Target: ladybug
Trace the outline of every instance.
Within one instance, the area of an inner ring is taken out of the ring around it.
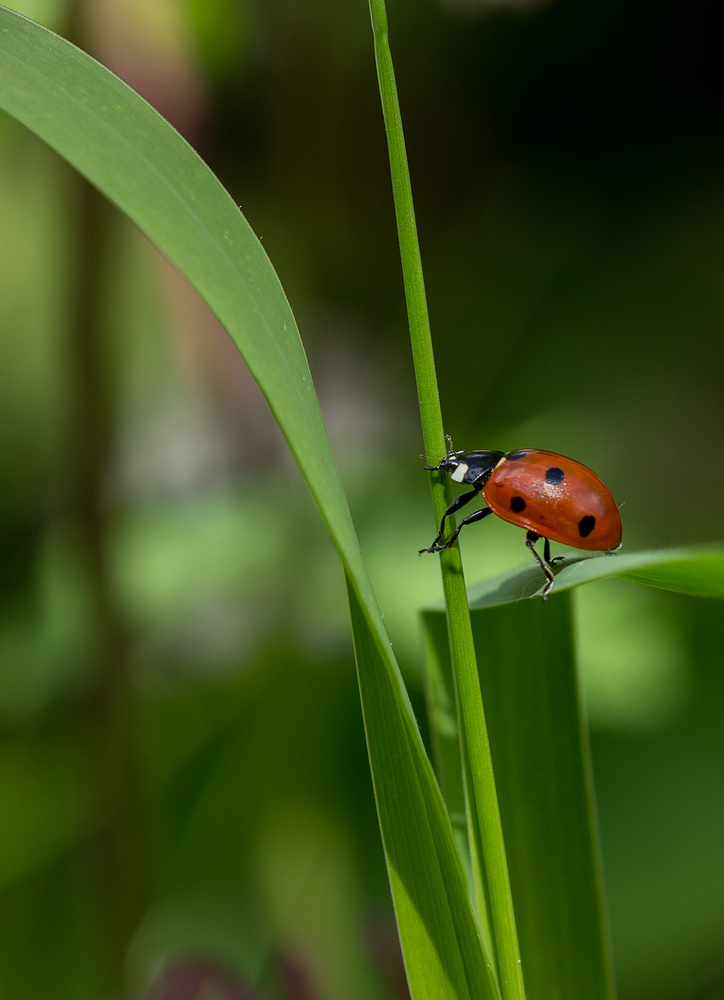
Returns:
[[[611,493],[601,479],[584,465],[554,452],[532,449],[521,449],[506,453],[489,450],[451,451],[436,465],[423,466],[428,471],[446,470],[455,482],[472,485],[473,490],[456,498],[448,507],[442,517],[438,534],[432,544],[419,552],[437,552],[449,548],[456,539],[463,526],[483,519],[491,513],[527,531],[526,544],[547,577],[542,596],[545,601],[554,583],[550,550],[551,540],[581,549],[612,551],[621,545],[622,526],[618,508]],[[445,543],[441,545],[446,519],[481,494],[487,506],[462,519]],[[534,547],[539,538],[545,539],[543,559]]]

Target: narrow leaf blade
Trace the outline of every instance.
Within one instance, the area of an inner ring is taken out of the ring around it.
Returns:
[[[295,321],[270,262],[236,205],[196,153],[150,106],[111,73],[67,41],[0,6],[0,107],[12,114],[70,162],[150,237],[197,289],[226,328],[263,391],[297,461],[343,561],[347,575],[368,744],[400,932],[416,1000],[496,1000],[496,993],[469,902],[447,818],[365,569]],[[417,841],[410,837],[410,826],[423,832]]]
[[[472,610],[472,620],[505,840],[528,1000],[556,1000],[561,997],[585,997],[589,1000],[611,1000],[614,994],[610,946],[603,902],[601,872],[587,741],[582,721],[574,664],[569,594],[554,594],[548,602],[530,601]],[[442,611],[426,611],[423,616],[425,630],[438,630],[444,618]],[[452,671],[443,646],[437,645],[441,670],[452,686]],[[446,795],[450,795],[450,767],[446,768]],[[433,721],[438,717],[433,704],[429,715]]]
[[[499,996],[494,974],[482,948],[480,934],[470,908],[461,860],[456,850],[444,806],[427,757],[416,752],[420,734],[410,713],[400,711],[400,702],[389,689],[399,682],[386,668],[371,637],[354,591],[350,586],[349,594],[367,737],[380,822],[398,921],[409,929],[402,942],[411,993],[416,998],[468,997],[472,1000]],[[441,858],[439,866],[429,866],[429,857]]]
[[[554,594],[586,583],[614,576],[622,576],[651,586],[694,595],[717,598],[724,598],[724,544],[711,544],[636,553],[567,558],[554,566],[555,582]],[[525,598],[538,596],[542,592],[543,578],[539,568],[533,564],[516,571],[476,583],[467,589],[471,608],[482,608],[517,602]]]

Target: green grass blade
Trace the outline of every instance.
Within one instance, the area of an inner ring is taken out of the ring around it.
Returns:
[[[706,597],[724,598],[724,544],[711,544],[637,553],[568,558],[554,566],[555,582],[554,593],[607,577],[619,576],[662,589]],[[542,592],[543,578],[539,568],[533,564],[525,568],[472,585],[467,591],[471,608],[479,608],[517,602],[524,598],[536,596]]]
[[[420,736],[411,713],[401,711],[401,699],[383,689],[399,683],[380,662],[379,649],[372,641],[353,587],[348,588],[363,702],[380,706],[376,712],[364,713],[374,784],[390,879],[400,926],[414,926],[414,932],[401,939],[412,997],[421,998],[468,997],[472,1000],[499,996],[495,976],[481,946],[480,934],[469,907],[466,880],[441,796],[428,791],[436,787],[428,757],[414,752]],[[402,781],[394,776],[396,760],[410,761]],[[442,858],[441,865],[425,867],[425,858]]]
[[[642,553],[638,560],[634,556],[621,558],[630,558],[629,568],[620,567],[616,575],[662,589],[703,597],[724,598],[724,546],[706,548],[674,550],[655,553]]]
[[[263,391],[297,461],[343,561],[349,584],[363,707],[384,842],[389,855],[394,900],[415,1000],[496,1000],[495,989],[464,884],[447,817],[369,583],[293,315],[269,260],[230,196],[192,149],[147,103],[103,67],[63,39],[0,6],[0,105],[60,153],[143,230],[199,291],[229,333]],[[405,804],[405,815],[394,811],[392,788]],[[426,831],[419,839],[411,839],[409,827]]]
[[[472,618],[508,860],[528,1000],[557,1000],[561,997],[584,997],[588,1000],[611,1000],[614,994],[610,948],[602,898],[600,867],[587,743],[581,715],[574,663],[569,594],[553,594],[549,602],[527,601],[473,610]],[[439,670],[438,691],[446,683],[448,696],[452,686],[452,669],[443,644],[436,643]],[[423,626],[433,642],[444,621],[443,611],[428,611],[423,614]],[[429,708],[432,728],[445,721],[434,702]],[[445,794],[461,795],[450,788],[452,767],[445,767]]]
[[[262,247],[227,192],[190,146],[137,94],[97,62],[55,34],[0,7],[0,106],[46,141],[139,226],[193,284],[223,323],[263,390],[335,538],[339,539],[350,558],[355,545],[347,511],[305,356],[289,304]]]
[[[450,676],[450,647],[445,615],[434,614],[424,620],[423,638],[425,645],[425,662],[424,681],[434,765],[450,818],[454,834],[463,861],[468,865],[470,861],[466,825],[466,804],[461,772],[461,752],[453,682]]]
[[[602,900],[599,858],[587,745],[580,718],[570,623],[570,588],[615,575],[660,588],[707,597],[724,597],[724,545],[709,545],[631,554],[568,559],[555,567],[556,586],[547,605],[540,600],[522,600],[542,592],[542,575],[536,565],[475,585],[470,591],[471,614],[507,852],[528,1000],[552,1000],[560,996],[583,996],[597,1000],[609,1000],[613,993],[609,943]],[[463,793],[460,763],[456,771],[446,706],[454,691],[449,653],[440,638],[444,623],[443,604],[423,613],[426,644],[435,682],[428,685],[429,716],[446,800],[454,804]]]
[[[471,892],[481,924],[491,924],[493,934],[486,940],[497,967],[503,1000],[521,1000],[525,996],[503,837],[496,794],[460,552],[457,543],[440,554],[443,587],[447,609],[450,643],[455,671],[459,735],[465,767],[465,809],[467,817]],[[385,0],[369,0],[379,85],[388,146],[393,191],[413,357],[426,455],[440,457],[446,449],[410,178],[389,38]],[[437,525],[452,497],[449,476],[433,471],[430,476],[435,521]]]

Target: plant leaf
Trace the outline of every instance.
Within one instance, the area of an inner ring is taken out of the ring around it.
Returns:
[[[660,588],[709,597],[724,597],[724,545],[708,545],[641,553],[568,559],[554,567],[556,583],[548,603],[522,599],[540,594],[544,579],[535,565],[475,585],[469,589],[472,622],[509,865],[528,1000],[545,1000],[557,996],[584,996],[593,1000],[608,1000],[613,994],[610,951],[602,900],[600,866],[586,736],[581,724],[575,675],[568,589],[596,580],[616,575]],[[441,604],[422,613],[431,676],[427,686],[428,710],[437,764],[453,822],[463,793],[459,753],[456,749],[449,708],[454,701],[452,670],[444,637],[445,615]]]
[[[414,752],[420,735],[410,712],[402,711],[402,701],[383,689],[402,683],[378,662],[376,670],[371,667],[379,658],[379,648],[372,642],[353,588],[348,587],[363,703],[376,704],[379,710],[365,714],[365,725],[389,873],[400,923],[415,923],[417,941],[401,939],[412,997],[468,997],[472,1000],[499,995],[492,966],[478,957],[484,955],[477,923],[471,921],[465,877],[440,794],[430,795],[427,786],[436,786],[428,757]],[[418,874],[428,857],[439,857],[442,863],[427,867],[424,881]],[[396,775],[395,760],[408,759],[413,766]],[[454,901],[464,896],[467,905],[461,906]]]
[[[372,770],[401,938],[415,1000],[474,1000],[498,996],[466,892],[461,864],[434,777],[370,586],[294,318],[269,259],[228,193],[188,144],[148,104],[109,71],[62,38],[0,6],[0,105],[55,149],[142,229],[199,291],[229,333],[263,391],[297,461],[343,561],[349,585],[361,693]]]
[[[587,739],[583,725],[575,671],[569,594],[552,592],[550,602],[526,601],[471,610],[471,614],[514,902],[527,1000],[552,1000],[559,997],[584,997],[588,1000],[612,1000],[614,993],[610,949],[601,888],[601,875]],[[462,787],[454,788],[453,747],[444,710],[444,701],[454,695],[449,650],[439,639],[445,624],[443,611],[424,611],[422,624],[430,645],[434,645],[437,674],[434,692],[443,689],[442,706],[434,700],[428,709],[431,724],[444,766],[444,787],[447,800],[454,805],[462,794]]]
[[[707,597],[724,598],[724,544],[711,544],[637,553],[568,558],[554,566],[555,582],[554,593],[597,580],[613,576],[619,576],[662,589]],[[541,593],[544,581],[540,569],[533,564],[522,569],[477,583],[467,589],[471,609],[517,602],[524,598],[536,596]]]

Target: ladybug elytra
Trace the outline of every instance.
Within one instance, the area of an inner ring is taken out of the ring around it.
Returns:
[[[452,545],[464,525],[483,519],[491,513],[527,531],[526,543],[547,578],[542,594],[545,601],[555,580],[551,569],[550,540],[581,549],[604,551],[616,549],[621,543],[622,526],[618,508],[611,493],[601,479],[587,467],[569,458],[552,452],[532,449],[521,449],[506,453],[490,450],[470,451],[450,451],[437,465],[423,467],[429,471],[446,470],[455,482],[472,485],[472,491],[457,497],[448,507],[442,517],[438,534],[432,544],[419,552],[440,552]],[[441,545],[446,519],[482,493],[487,506],[462,519],[445,543]],[[545,539],[543,559],[534,547],[539,538]]]

